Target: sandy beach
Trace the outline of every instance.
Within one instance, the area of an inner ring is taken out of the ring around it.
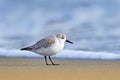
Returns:
[[[89,60],[71,59],[53,59],[55,63],[59,63],[61,65],[57,66],[46,66],[44,62],[44,59],[42,58],[38,59],[40,58],[34,59],[36,58],[0,58],[0,80],[120,80],[120,61],[118,60]]]

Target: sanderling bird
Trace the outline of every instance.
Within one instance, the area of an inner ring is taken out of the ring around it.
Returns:
[[[62,50],[63,50],[64,46],[64,42],[67,42],[72,44],[74,43],[66,39],[66,35],[64,34],[58,34],[56,35],[51,35],[43,39],[42,39],[33,45],[28,47],[23,48],[20,50],[25,50],[30,51],[36,53],[40,55],[43,55],[45,59],[46,65],[47,65],[51,65],[52,64],[50,64],[48,64],[47,60],[47,56],[51,62],[53,64],[52,65],[59,65],[60,64],[54,64],[54,63],[51,58],[51,56],[56,54]]]

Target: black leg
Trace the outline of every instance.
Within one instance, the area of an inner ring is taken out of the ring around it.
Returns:
[[[54,64],[54,63],[49,55],[49,60],[51,61],[52,65],[60,65],[58,64]]]
[[[46,64],[46,65],[50,65],[47,63],[47,58],[48,57],[44,56]]]

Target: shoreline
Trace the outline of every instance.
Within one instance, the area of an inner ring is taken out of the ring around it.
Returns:
[[[38,59],[40,58],[35,59],[37,58],[0,58],[0,79],[3,80],[120,80],[120,75],[119,77],[120,71],[120,61],[118,60],[87,60],[69,59],[59,59],[53,58],[53,60],[55,63],[59,63],[61,65],[55,66],[49,66],[45,65],[44,59],[42,58]]]

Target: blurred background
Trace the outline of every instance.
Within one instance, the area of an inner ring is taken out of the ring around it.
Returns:
[[[46,36],[53,34],[61,33],[65,33],[67,35],[68,39],[74,42],[74,45],[68,44],[65,45],[66,49],[82,50],[89,51],[99,51],[116,52],[120,52],[120,0],[0,0],[0,48],[11,49],[19,49],[23,47],[28,46],[35,43],[37,41]]]

